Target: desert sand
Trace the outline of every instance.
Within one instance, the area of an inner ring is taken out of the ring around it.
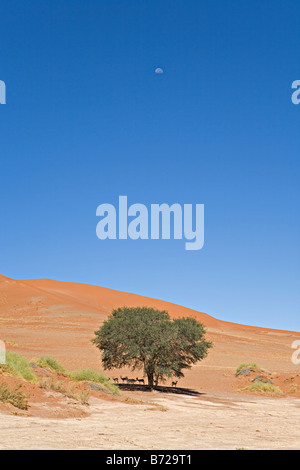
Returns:
[[[233,324],[216,319],[204,313],[166,302],[95,286],[49,280],[15,280],[0,276],[0,339],[5,341],[7,349],[22,355],[31,360],[43,355],[54,357],[69,369],[92,368],[101,369],[101,354],[91,342],[95,332],[115,307],[124,306],[152,306],[169,311],[171,317],[192,316],[205,324],[207,331],[207,337],[214,345],[207,358],[190,369],[179,382],[177,388],[195,391],[195,394],[148,391],[133,388],[122,391],[123,399],[92,396],[89,406],[75,404],[68,398],[58,406],[58,399],[53,392],[47,404],[36,387],[28,412],[16,412],[0,406],[0,449],[77,449],[81,448],[120,449],[298,449],[300,441],[300,367],[292,364],[292,342],[300,337],[300,333]],[[274,383],[282,389],[282,395],[267,395],[241,392],[242,388],[249,384],[250,378],[235,376],[236,367],[245,362],[255,362],[268,371]],[[125,374],[129,377],[142,377],[141,372],[126,370],[107,371],[109,377],[119,377]]]
[[[52,419],[10,416],[1,415],[0,449],[103,449],[164,450],[223,449],[227,450],[241,449],[298,449],[300,440],[299,422],[300,408],[298,399],[281,399],[279,404],[277,399],[257,397],[251,398],[242,397],[199,399],[189,397],[155,396],[155,403],[162,405],[164,410],[149,404],[140,404],[132,405],[104,401],[91,403],[91,414],[85,418]]]

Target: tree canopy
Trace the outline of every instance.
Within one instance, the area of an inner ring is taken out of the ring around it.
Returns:
[[[122,307],[114,310],[99,330],[95,332],[95,337],[92,341],[102,352],[102,361],[105,369],[120,368],[128,366],[134,369],[143,369],[151,389],[160,380],[164,381],[168,377],[184,377],[183,370],[191,368],[192,365],[206,357],[208,350],[213,344],[205,340],[205,326],[195,319],[190,317],[171,320],[167,311],[162,311],[147,307]]]

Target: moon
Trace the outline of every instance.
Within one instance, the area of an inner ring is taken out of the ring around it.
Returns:
[[[158,74],[163,74],[164,72],[162,68],[158,67],[155,69],[155,73]]]

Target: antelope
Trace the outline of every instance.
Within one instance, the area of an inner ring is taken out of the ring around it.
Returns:
[[[130,384],[134,384],[136,381],[136,379],[127,379],[127,383]]]
[[[143,378],[142,379],[136,378],[136,381],[140,383],[145,384],[145,382]]]
[[[127,376],[125,377],[120,377],[120,378],[123,382],[124,383],[126,381],[128,381],[128,377]]]
[[[113,378],[113,380],[116,384],[117,383],[119,382],[118,378]]]
[[[179,381],[172,381],[172,388],[174,386],[175,388],[176,386],[178,382]]]

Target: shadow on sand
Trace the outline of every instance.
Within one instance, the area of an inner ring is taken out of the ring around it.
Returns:
[[[153,390],[163,393],[181,394],[193,396],[200,396],[205,394],[201,393],[191,389],[178,387],[162,386],[155,386]],[[120,390],[127,391],[140,391],[149,392],[150,388],[146,385],[134,384],[118,384]]]

